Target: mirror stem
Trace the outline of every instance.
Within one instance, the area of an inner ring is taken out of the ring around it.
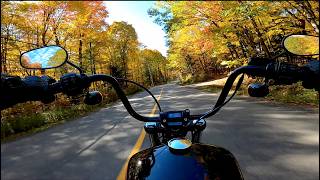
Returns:
[[[80,74],[84,73],[83,72],[83,70],[81,68],[69,61],[67,61],[67,63],[79,70]]]
[[[277,55],[274,55],[276,56],[269,58],[271,59],[275,59],[285,54],[286,52],[282,50],[282,52]]]

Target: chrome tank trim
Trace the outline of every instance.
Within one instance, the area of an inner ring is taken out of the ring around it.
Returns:
[[[187,150],[192,144],[193,143],[189,140],[185,138],[174,138],[168,141],[168,148],[169,146],[170,150],[172,150],[176,152],[184,150]]]

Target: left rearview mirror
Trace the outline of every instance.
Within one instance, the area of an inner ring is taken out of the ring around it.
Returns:
[[[66,62],[68,58],[68,54],[66,50],[65,49],[61,47],[56,45],[51,45],[53,46],[48,46],[30,50],[21,54],[20,58],[20,62],[21,66],[27,69],[46,69],[57,68],[61,66]]]

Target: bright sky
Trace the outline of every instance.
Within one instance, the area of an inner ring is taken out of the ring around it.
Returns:
[[[149,17],[147,10],[152,7],[155,2],[153,1],[104,1],[106,7],[109,13],[109,17],[105,20],[110,24],[115,21],[125,21],[130,24],[134,27],[137,33],[138,37],[138,41],[146,46],[150,49],[155,49],[162,53],[162,55],[166,56],[166,52],[168,48],[165,45],[165,33],[160,26],[154,23],[152,18]]]
[[[55,55],[57,51],[61,49],[60,47],[54,46],[49,46],[49,47],[37,49],[26,53],[25,56],[29,57],[30,63],[39,63],[41,64],[43,68],[47,68],[47,63],[48,63],[50,58]]]

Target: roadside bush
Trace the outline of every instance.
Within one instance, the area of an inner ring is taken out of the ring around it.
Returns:
[[[30,129],[36,128],[41,126],[45,124],[45,119],[43,115],[41,114],[33,114],[35,115],[21,116],[20,118],[16,118],[12,120],[9,122],[10,126],[13,131],[13,133],[18,133],[26,131]]]
[[[184,76],[180,76],[179,81],[180,79],[180,84],[183,85],[189,84],[193,83],[193,76],[190,74],[188,74]]]
[[[319,105],[319,96],[318,92],[313,89],[306,89],[303,87],[301,82],[288,86],[271,86],[270,89],[270,93],[267,97],[268,99],[288,103],[307,104],[315,105]]]
[[[24,115],[20,114],[19,116],[8,117],[4,120],[2,120],[1,127],[1,140],[11,135],[21,133],[28,132],[41,127],[45,125],[49,126],[55,124],[83,115],[87,113],[95,110],[99,107],[103,106],[103,104],[91,106],[83,104],[73,105],[67,108],[63,107],[57,107],[54,109],[46,111],[40,113]]]
[[[313,89],[306,89],[303,87],[301,82],[300,82],[290,85],[284,85],[270,86],[269,89],[270,93],[265,98],[269,100],[286,103],[291,103],[308,105],[319,106],[319,93]],[[225,83],[227,78],[224,78],[219,80],[215,81],[215,84],[207,86],[199,87],[201,89],[209,92],[213,92],[217,93],[220,92],[223,87]],[[237,95],[244,95],[249,96],[247,91],[249,83],[259,82],[263,82],[259,79],[245,78],[238,92],[237,91]],[[236,83],[234,83],[232,89],[236,89],[235,88]],[[237,82],[238,80],[235,81]]]
[[[196,75],[193,77],[193,83],[198,82],[200,82],[208,80],[208,76],[204,73],[200,73]]]
[[[104,106],[109,103],[114,102],[118,99],[117,95],[113,88],[100,85],[95,88],[103,94],[103,100],[100,104],[91,106],[82,103],[81,97],[79,103],[72,102],[67,96],[60,94],[55,101],[49,104],[43,104],[39,102],[29,102],[18,104],[11,108],[1,111],[1,140],[5,140],[12,135],[17,136],[20,134],[31,132],[36,132],[51,126],[55,124],[61,123],[65,121],[79,117],[96,110]],[[126,95],[131,95],[137,92],[141,91],[141,89],[135,85],[128,84],[128,87],[125,88]]]
[[[2,121],[1,124],[1,139],[13,133],[13,131],[10,125],[7,121]]]

